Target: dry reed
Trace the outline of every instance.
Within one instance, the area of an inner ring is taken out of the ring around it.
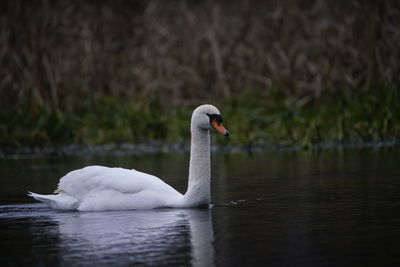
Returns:
[[[377,87],[398,86],[398,75],[400,67],[400,10],[397,1],[235,1],[122,1],[33,1],[13,0],[4,2],[0,14],[0,102],[2,107],[15,108],[27,103],[55,108],[63,107],[71,109],[84,104],[87,99],[95,100],[108,96],[122,97],[136,101],[158,98],[166,105],[185,105],[219,98],[228,99],[238,96],[245,90],[252,90],[257,94],[267,96],[274,89],[278,89],[286,96],[288,104],[300,106],[315,102],[329,100],[342,90],[372,90]]]

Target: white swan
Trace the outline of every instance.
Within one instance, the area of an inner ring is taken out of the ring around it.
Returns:
[[[60,179],[56,194],[48,195],[42,195],[31,192],[27,195],[47,204],[54,209],[63,210],[95,211],[112,210],[149,209],[164,207],[179,208],[185,208],[201,206],[210,202],[210,132],[211,126],[226,137],[230,133],[221,125],[222,117],[218,109],[211,105],[202,105],[193,110],[191,121],[191,147],[188,188],[187,192],[183,195],[157,177],[134,170],[119,168],[111,168],[99,166],[90,166],[70,172]]]

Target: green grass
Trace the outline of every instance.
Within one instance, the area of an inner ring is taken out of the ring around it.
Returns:
[[[338,143],[371,142],[391,141],[398,140],[400,136],[400,97],[396,88],[372,91],[347,94],[339,94],[328,102],[303,105],[291,104],[277,93],[266,96],[256,96],[256,94],[246,93],[236,97],[232,100],[215,103],[223,113],[225,120],[224,124],[233,133],[229,138],[217,137],[217,142],[225,145],[255,146],[276,145],[309,147],[316,144],[333,142]],[[181,143],[189,140],[189,126],[192,107],[168,107],[156,99],[138,102],[106,97],[99,101],[91,101],[78,109],[57,108],[53,109],[33,103],[26,104],[18,110],[1,110],[0,115],[0,148],[14,148],[28,146],[52,146],[76,143],[94,144],[117,143],[143,143],[156,140],[171,143]]]

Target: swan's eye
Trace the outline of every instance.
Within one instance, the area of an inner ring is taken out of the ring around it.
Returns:
[[[222,115],[218,114],[208,114],[207,112],[208,117],[209,116],[210,123],[211,125],[212,121],[215,121],[220,124],[221,123],[223,122],[223,118]]]

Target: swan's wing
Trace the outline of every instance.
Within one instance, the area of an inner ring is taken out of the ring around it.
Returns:
[[[156,192],[162,194],[179,194],[176,190],[158,178],[148,174],[134,170],[130,170],[121,168],[111,168],[99,166],[89,166],[87,167],[73,171],[61,178],[59,183],[58,190],[63,190],[68,194],[78,199],[81,199],[89,194],[92,194],[101,191],[114,191],[125,194],[135,194],[146,191]]]

